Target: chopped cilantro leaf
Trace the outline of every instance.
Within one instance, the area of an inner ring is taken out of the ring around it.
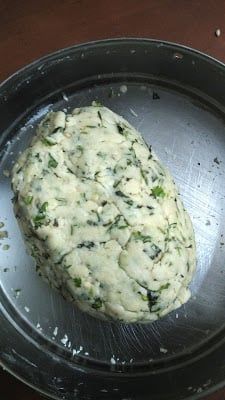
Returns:
[[[61,128],[63,127],[57,127],[50,133],[52,134],[56,133],[56,132],[64,130]]]
[[[35,227],[36,229],[42,226],[43,222],[44,218],[45,220],[45,215],[43,214],[37,214],[33,219],[33,221],[35,225]]]
[[[81,248],[85,247],[89,249],[95,246],[94,242],[90,241],[86,241],[82,242],[77,245],[77,248]]]
[[[132,199],[128,199],[130,200],[126,200],[125,203],[126,203],[131,206],[132,206],[134,202],[133,201]]]
[[[54,159],[50,153],[49,152],[49,156],[48,167],[51,168],[56,168],[58,164],[58,162]]]
[[[47,146],[52,146],[56,144],[56,143],[51,140],[51,139],[47,137],[43,137],[41,140],[42,143]]]
[[[76,149],[82,153],[82,155],[84,150],[82,145],[78,145],[77,144]]]
[[[23,199],[25,204],[28,205],[30,205],[32,202],[33,198],[34,197],[29,195],[27,196]]]
[[[168,281],[167,283],[161,286],[159,290],[160,291],[164,290],[169,288],[170,284]]]
[[[102,123],[102,116],[99,110],[98,111],[97,113],[100,120]]]
[[[124,135],[124,129],[118,122],[116,125],[119,133],[122,135]]]
[[[157,299],[158,301],[159,294],[155,291],[148,290],[147,292],[148,302],[149,308],[151,313],[153,306],[155,306],[157,303]]]
[[[36,229],[42,226],[45,218],[46,216],[46,211],[48,206],[48,202],[44,202],[39,209],[39,211],[38,213],[33,219],[34,224],[35,228]]]
[[[39,209],[40,214],[41,213],[45,213],[47,209],[48,205],[48,202],[44,202]]]
[[[101,308],[102,306],[102,301],[98,296],[98,299],[97,297],[92,305],[92,308],[97,309]]]
[[[143,241],[143,243],[151,242],[152,240],[151,236],[147,235],[143,235],[139,232],[133,232],[132,236],[135,240],[139,240]]]
[[[115,192],[116,195],[120,197],[128,198],[128,196],[123,193],[123,192],[119,190]]]
[[[160,197],[164,198],[165,197],[165,193],[162,187],[160,186],[154,186],[156,187],[152,188],[151,193],[152,191],[152,194],[155,198]]]
[[[74,283],[76,287],[81,287],[82,281],[80,277],[77,277],[73,279]]]
[[[103,159],[104,161],[106,159],[107,155],[106,153],[99,151],[97,154],[97,156]]]
[[[113,188],[116,188],[120,183],[122,179],[115,181],[113,185]]]
[[[147,171],[146,171],[141,168],[140,171],[142,177],[147,185],[148,185]]]

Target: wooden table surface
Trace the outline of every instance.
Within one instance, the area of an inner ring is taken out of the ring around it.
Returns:
[[[0,0],[0,81],[4,79],[19,68],[48,53],[67,46],[96,39],[128,36],[154,38],[177,42],[193,47],[209,54],[225,62],[225,0],[101,0],[96,1],[88,0]],[[23,400],[41,400],[39,395],[6,373],[0,370],[1,400],[10,400],[16,398]],[[204,399],[208,400],[225,400],[225,390],[224,390]],[[216,29],[221,29],[221,34],[218,38],[215,34]]]

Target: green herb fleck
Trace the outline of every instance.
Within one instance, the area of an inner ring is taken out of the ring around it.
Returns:
[[[73,265],[65,265],[62,267],[66,270],[67,270]]]
[[[159,290],[161,293],[161,291],[169,288],[170,284],[168,281],[167,283],[161,286]]]
[[[130,198],[121,191],[119,190],[114,193],[117,195],[117,196],[125,198]]]
[[[93,213],[97,215],[96,216],[99,223],[101,219],[99,214],[96,210],[92,210]]]
[[[116,126],[119,134],[120,134],[126,137],[127,139],[128,134],[127,127],[121,124],[122,123],[117,123]]]
[[[36,229],[42,226],[43,222],[44,218],[45,220],[45,215],[43,214],[37,214],[33,219],[34,224]]]
[[[107,231],[109,232],[113,229],[115,228],[120,229],[124,229],[128,227],[129,226],[127,222],[123,220],[125,219],[123,217],[120,213],[119,215],[117,215],[113,223],[108,223],[103,225],[105,226],[110,225]]]
[[[125,201],[128,205],[132,206],[134,202],[132,201],[134,200],[130,199]]]
[[[53,134],[58,132],[59,131],[60,132],[64,129],[61,127],[57,127],[50,133]]]
[[[56,227],[60,226],[59,225],[58,220],[55,218],[53,222],[53,226]]]
[[[29,195],[27,196],[24,198],[23,197],[24,202],[26,205],[30,205],[32,202],[33,198],[34,197]]]
[[[116,188],[120,183],[122,179],[115,181],[113,185],[113,188]]]
[[[90,241],[86,241],[79,243],[77,246],[77,248],[81,248],[85,247],[89,249],[90,249],[95,246],[94,242]]]
[[[129,225],[128,224],[122,225],[117,228],[121,230],[122,229],[123,229],[127,228]]]
[[[160,186],[154,186],[156,187],[152,188],[151,193],[155,198],[159,197],[163,198],[165,197],[165,193],[162,187]]]
[[[40,153],[36,153],[34,157],[38,159],[39,162],[42,162],[42,159],[40,157]],[[18,171],[17,172],[18,174]]]
[[[76,175],[71,169],[67,167],[67,171],[76,176]]]
[[[152,240],[151,236],[141,234],[138,230],[138,232],[133,232],[132,236],[134,239],[135,240],[139,240],[143,242],[144,243],[151,242]]]
[[[96,171],[94,175],[94,178],[97,179],[97,178],[100,173],[100,171]]]
[[[83,200],[87,201],[86,195],[83,191],[81,194],[80,192],[80,196],[81,196]]]
[[[57,167],[58,163],[49,152],[49,156],[48,167],[51,168],[55,168]]]
[[[119,190],[115,192],[116,195],[125,199],[124,202],[131,206],[132,206],[134,202],[133,201],[129,196],[125,195],[122,191]]]
[[[56,143],[51,140],[51,139],[47,137],[43,137],[41,140],[42,143],[46,146],[52,146],[56,144]]]
[[[148,290],[147,292],[148,302],[149,308],[151,313],[153,306],[155,306],[157,303],[157,299],[158,301],[159,294],[155,291]]]
[[[76,149],[81,152],[82,155],[84,150],[82,145],[78,145],[77,144]]]
[[[34,226],[35,224],[35,229],[36,229],[42,226],[43,224],[43,220],[45,219],[46,215],[47,208],[48,206],[48,202],[44,202],[39,209],[39,211],[37,215],[33,218]]]
[[[117,131],[118,129],[119,134],[124,135],[124,127],[122,127],[118,122],[116,125],[117,127]]]
[[[41,213],[45,213],[47,209],[48,205],[48,202],[44,202],[39,209],[40,214]]]
[[[75,277],[77,278],[73,278],[75,279],[73,280],[76,287],[81,287],[82,281],[80,277]]]
[[[149,254],[150,259],[154,260],[154,259],[158,257],[158,256],[161,252],[161,250],[157,245],[153,243],[151,246],[152,247],[148,250],[150,250],[148,256]],[[147,252],[148,254],[148,251]]]
[[[175,248],[177,251],[179,256],[181,256],[181,247],[180,246],[176,246]]]
[[[97,226],[98,225],[97,222],[89,220],[87,220],[87,224],[91,226]]]
[[[101,308],[102,306],[102,302],[101,298],[98,297],[98,299],[97,297],[92,305],[92,308],[97,309]]]
[[[113,223],[110,223],[110,222],[106,224],[103,225],[105,226],[110,225],[108,229],[108,231],[111,231],[113,228],[118,227],[118,222],[119,224],[120,218],[123,216],[121,215],[117,215]]]
[[[147,172],[145,171],[141,168],[140,171],[141,175],[144,180],[146,184],[147,186],[148,184]]]
[[[163,285],[157,290],[147,290],[147,293],[149,308],[151,312],[154,305],[155,306],[157,303],[158,297],[162,290],[168,289],[168,288],[170,285],[170,283],[167,283]],[[156,312],[156,310],[153,311]]]
[[[168,226],[169,229],[174,228],[177,226],[177,223],[170,223]]]
[[[97,154],[97,156],[103,159],[104,161],[106,159],[107,155],[106,153],[99,151]]]
[[[60,203],[61,203],[62,206],[67,205],[67,199],[63,198],[54,198]]]
[[[99,110],[98,111],[97,113],[99,118],[102,124],[102,116]]]
[[[148,296],[141,293],[141,297],[143,301],[148,301]]]

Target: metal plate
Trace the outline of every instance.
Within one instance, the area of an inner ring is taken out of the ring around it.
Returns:
[[[225,352],[224,334],[225,322],[225,233],[224,229],[225,211],[225,187],[224,183],[225,165],[225,69],[224,65],[196,51],[169,43],[139,39],[118,39],[87,44],[63,50],[39,60],[20,71],[3,83],[0,88],[0,108],[1,122],[0,145],[0,221],[6,225],[0,230],[7,230],[9,237],[0,241],[0,358],[2,365],[27,383],[48,396],[58,399],[135,399],[168,400],[195,399],[223,385],[225,374],[224,362]],[[198,258],[197,271],[192,284],[193,298],[184,306],[153,324],[133,325],[104,322],[82,313],[46,285],[36,274],[34,261],[27,254],[13,213],[11,200],[10,179],[6,176],[19,154],[29,143],[41,118],[50,110],[67,109],[91,104],[92,100],[97,100],[123,116],[141,132],[171,171],[179,187],[184,203],[192,218],[196,235]]]

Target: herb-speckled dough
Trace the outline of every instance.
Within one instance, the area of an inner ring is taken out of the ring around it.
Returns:
[[[93,315],[128,322],[144,322],[153,321],[184,304],[190,297],[188,286],[195,270],[195,246],[193,229],[190,219],[179,198],[176,187],[169,173],[140,135],[126,120],[104,107],[96,105],[75,109],[70,115],[61,111],[49,113],[41,123],[32,144],[20,157],[13,170],[12,184],[15,195],[14,204],[15,212],[29,248],[36,260],[39,273],[81,309]]]

